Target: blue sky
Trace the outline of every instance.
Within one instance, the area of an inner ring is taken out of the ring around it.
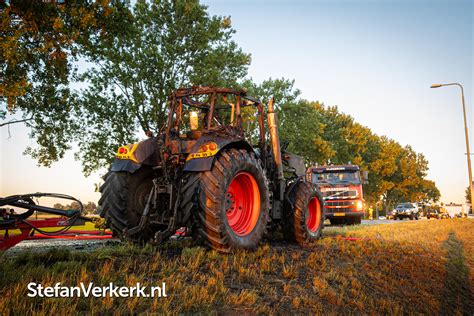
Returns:
[[[468,183],[463,124],[459,89],[452,87],[429,89],[431,83],[461,82],[465,88],[471,144],[474,140],[472,131],[473,107],[473,1],[204,1],[211,14],[230,15],[236,32],[234,39],[247,52],[253,54],[249,74],[257,83],[269,77],[295,79],[296,87],[301,89],[303,98],[321,101],[328,105],[338,105],[340,109],[380,135],[385,135],[424,154],[430,163],[429,178],[436,181],[445,202],[464,200],[464,190]],[[98,173],[86,179],[80,173],[80,164],[74,161],[71,154],[51,168],[38,168],[33,160],[22,155],[25,146],[31,143],[23,126],[12,126],[10,140],[5,129],[1,130],[2,155],[0,163],[2,176],[1,195],[33,191],[57,191],[76,195],[85,201],[98,199],[98,194],[92,192],[94,183],[99,181]]]

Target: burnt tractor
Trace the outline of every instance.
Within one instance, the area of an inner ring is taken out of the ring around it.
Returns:
[[[175,91],[170,95],[168,120],[158,136],[148,134],[149,138],[141,142],[120,147],[100,189],[102,195],[99,202],[101,215],[116,236],[133,242],[159,244],[174,235],[178,229],[218,251],[227,252],[237,249],[251,249],[256,247],[266,232],[281,230],[287,239],[303,244],[319,238],[323,228],[324,215],[322,199],[314,184],[305,181],[305,166],[302,157],[286,152],[285,145],[281,146],[278,133],[277,120],[272,98],[269,102],[266,123],[264,104],[259,100],[246,94],[245,90],[199,86]]]

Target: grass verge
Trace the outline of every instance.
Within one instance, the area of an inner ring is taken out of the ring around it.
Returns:
[[[467,219],[407,222],[390,225],[362,226],[327,230],[327,237],[304,249],[296,245],[276,243],[263,245],[253,252],[240,251],[234,254],[226,255],[196,247],[168,243],[159,248],[146,247],[142,248],[126,244],[104,248],[88,253],[71,252],[59,249],[38,254],[22,253],[16,256],[1,256],[0,261],[0,314],[24,314],[34,312],[41,314],[81,312],[110,313],[131,313],[150,312],[154,313],[213,312],[279,313],[344,314],[353,313],[382,314],[473,314],[474,256],[474,221]],[[81,282],[104,286],[112,282],[116,285],[133,285],[137,282],[149,287],[166,283],[168,298],[31,298],[26,295],[28,282],[40,283],[44,286],[54,286],[58,281],[64,286],[77,286]],[[359,237],[349,240],[336,236]]]

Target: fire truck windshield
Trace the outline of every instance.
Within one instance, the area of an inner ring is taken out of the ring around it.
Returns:
[[[334,172],[330,171],[332,172],[314,173],[313,180],[313,182],[318,183],[322,183],[326,182],[331,183],[343,183],[347,182],[354,183],[360,183],[360,175],[358,171],[342,171]]]

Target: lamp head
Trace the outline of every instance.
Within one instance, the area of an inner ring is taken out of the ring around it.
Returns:
[[[430,88],[437,88],[442,87],[442,84],[432,84]]]

